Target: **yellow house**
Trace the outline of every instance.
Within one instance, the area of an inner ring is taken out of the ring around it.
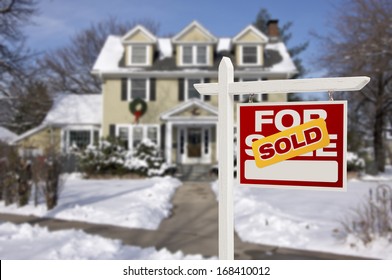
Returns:
[[[223,56],[230,57],[235,67],[235,81],[243,81],[291,78],[298,72],[284,44],[277,34],[277,21],[270,21],[268,34],[264,34],[252,25],[247,26],[231,38],[217,37],[197,21],[193,21],[170,39],[158,37],[139,24],[122,36],[109,36],[102,48],[91,72],[102,80],[101,106],[95,109],[96,113],[100,113],[100,122],[92,124],[57,124],[57,131],[41,133],[45,136],[51,135],[59,141],[59,149],[67,151],[70,145],[81,143],[78,139],[84,135],[85,143],[93,141],[99,127],[100,137],[117,136],[128,150],[133,150],[143,139],[148,138],[160,146],[166,162],[180,164],[212,164],[217,162],[216,144],[217,140],[218,102],[216,96],[200,96],[192,85],[196,83],[216,82],[218,75],[218,64]],[[269,95],[255,94],[252,102],[279,101],[286,101],[286,95]],[[33,133],[24,137],[19,137],[19,143],[26,142],[37,136]],[[236,102],[248,102],[249,95],[236,96]],[[77,133],[78,128],[85,133]]]

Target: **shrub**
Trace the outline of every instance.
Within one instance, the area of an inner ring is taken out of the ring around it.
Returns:
[[[172,166],[166,164],[161,156],[157,145],[148,139],[145,139],[139,143],[133,156],[125,162],[125,166],[131,171],[143,176],[163,176],[169,173]]]
[[[115,175],[124,175],[127,171],[124,165],[126,159],[128,155],[127,151],[115,141],[104,140],[100,142],[98,146],[89,146],[84,150],[77,155],[80,157],[80,165],[81,171],[85,173],[88,177],[95,175],[104,175],[108,174]]]
[[[48,210],[52,209],[57,205],[60,193],[62,189],[63,185],[63,181],[61,180],[62,160],[61,155],[57,153],[52,149],[46,151],[44,156],[34,157],[32,165],[32,176],[35,187],[35,196],[34,200],[36,205],[38,204],[38,198],[39,194],[43,194],[45,199],[46,205]]]
[[[171,171],[173,167],[166,164],[160,155],[158,147],[151,141],[145,138],[137,147],[133,153],[124,149],[117,140],[104,140],[97,146],[89,146],[83,151],[78,153],[80,160],[81,171],[85,173],[88,177],[100,175],[109,175],[120,176],[128,174],[134,174],[140,176],[162,176],[167,174]]]
[[[369,190],[369,194],[365,203],[359,207],[354,213],[354,215],[341,224],[346,235],[351,234],[361,240],[365,245],[371,242],[378,237],[383,237],[387,239],[392,243],[392,189],[387,185],[383,184],[378,186],[375,190],[371,189]]]
[[[365,167],[365,163],[364,159],[360,158],[356,153],[351,152],[347,152],[346,161],[347,159],[347,171],[363,171]]]

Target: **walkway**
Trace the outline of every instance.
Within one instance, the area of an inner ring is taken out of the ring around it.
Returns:
[[[9,221],[18,224],[23,223],[38,224],[49,228],[49,230],[76,229],[80,229],[90,234],[94,234],[109,238],[122,240],[124,244],[142,247],[166,248],[173,253],[180,250],[185,254],[200,254],[206,257],[218,256],[218,204],[215,197],[208,183],[192,182],[185,182],[184,185],[178,188],[172,200],[173,206],[172,215],[163,221],[158,229],[154,231],[139,229],[133,229],[109,225],[93,224],[88,223],[46,218],[40,218],[32,216],[22,216],[6,214],[0,214],[0,220],[5,221]],[[295,250],[287,248],[266,246],[246,242],[242,242],[235,233],[235,259],[257,259],[261,260],[266,259],[299,259],[303,260],[308,259],[359,259],[355,257],[300,250]]]

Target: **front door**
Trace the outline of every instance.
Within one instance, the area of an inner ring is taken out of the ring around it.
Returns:
[[[201,152],[202,146],[202,129],[200,128],[188,128],[187,131],[187,154],[188,158],[200,158],[202,155],[202,150]]]
[[[178,134],[178,144],[177,148],[178,154],[178,163],[187,164],[207,164],[211,163],[211,127],[204,126],[194,127],[179,127]]]

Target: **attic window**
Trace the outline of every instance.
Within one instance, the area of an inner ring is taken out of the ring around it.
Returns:
[[[242,63],[245,64],[257,64],[258,62],[258,57],[257,46],[243,46],[242,49]]]
[[[182,65],[206,65],[208,64],[207,51],[207,46],[203,45],[204,46],[194,45],[192,46],[182,46]]]
[[[133,46],[129,46],[129,55],[130,53],[129,65],[147,65],[148,63],[148,46],[144,45],[131,45]]]

